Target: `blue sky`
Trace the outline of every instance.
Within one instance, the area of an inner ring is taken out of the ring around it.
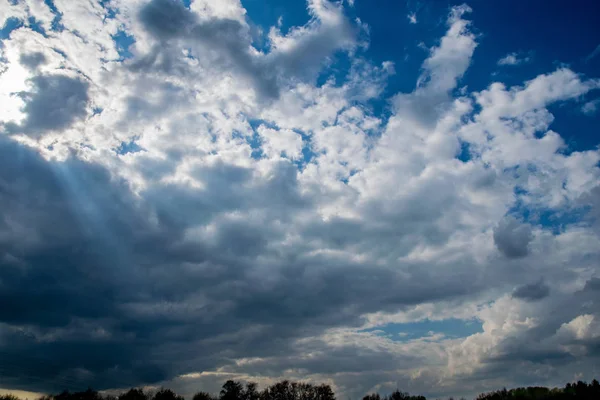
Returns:
[[[473,396],[482,391],[518,385],[557,385],[598,376],[600,328],[600,149],[600,40],[597,1],[516,1],[496,2],[275,0],[163,0],[43,1],[18,0],[0,3],[0,300],[9,306],[0,308],[0,390],[24,397],[65,389],[169,386],[189,397],[198,390],[217,392],[222,381],[230,378],[267,384],[278,378],[331,383],[340,398],[360,398],[367,392],[387,393],[397,388],[430,397]]]
[[[437,334],[442,334],[451,338],[462,338],[470,336],[476,333],[482,332],[481,325],[478,321],[467,321],[455,319],[445,319],[447,320],[437,321],[426,320],[417,322],[405,323],[394,323],[376,328],[369,328],[362,331],[365,332],[374,332],[385,336],[394,341],[405,341],[429,336]]]

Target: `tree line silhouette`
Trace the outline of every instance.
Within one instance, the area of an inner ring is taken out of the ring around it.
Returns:
[[[244,384],[238,381],[228,380],[223,385],[219,395],[201,391],[193,396],[192,400],[336,400],[335,394],[329,385],[323,384],[319,385],[285,380],[272,385],[260,391],[255,383],[251,382]],[[505,389],[480,394],[475,400],[600,400],[600,383],[595,379],[589,384],[581,381],[566,384],[564,388],[530,387],[522,387],[509,390]],[[91,389],[80,392],[74,392],[64,391],[59,394],[44,396],[37,400],[183,400],[185,399],[170,389],[162,388],[155,391],[145,391],[140,388],[133,388],[116,396],[97,392]],[[427,400],[425,396],[415,396],[396,390],[390,394],[382,396],[377,393],[368,394],[361,400]],[[0,400],[19,400],[15,395],[0,395]]]

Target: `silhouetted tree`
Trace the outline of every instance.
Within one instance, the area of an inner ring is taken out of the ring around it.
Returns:
[[[330,386],[325,384],[322,384],[316,387],[316,391],[314,399],[317,400],[336,400],[335,395],[333,391]]]
[[[193,397],[192,400],[217,400],[217,397],[210,394],[211,393],[201,391],[201,392],[196,393]]]
[[[408,393],[397,390],[386,396],[380,397],[380,395],[376,393],[370,394],[363,397],[363,400],[426,400],[425,396],[412,396]]]
[[[476,400],[585,400],[600,399],[600,385],[594,383],[588,384],[580,381],[576,383],[567,383],[563,389],[558,388],[550,389],[543,387],[537,387],[517,388],[509,390],[505,389],[487,393],[480,394]]]
[[[243,391],[242,400],[259,400],[260,398],[260,394],[257,388],[257,384],[253,382],[248,382],[246,386],[245,390]]]
[[[231,380],[229,380],[224,383],[220,392],[219,400],[243,400],[244,390],[242,383]]]
[[[292,389],[289,381],[284,380],[266,388],[261,395],[261,400],[294,400],[294,396],[292,393]]]
[[[19,398],[11,394],[3,394],[5,395],[0,395],[0,400],[19,400]]]
[[[149,397],[142,389],[138,388],[133,388],[118,396],[118,400],[148,400]]]
[[[152,398],[152,400],[183,400],[185,399],[181,396],[180,396],[175,393],[170,389],[161,388],[156,392]]]
[[[377,393],[372,393],[374,394],[369,394],[363,397],[363,400],[381,400],[381,398],[379,394]]]
[[[274,384],[259,392],[256,383],[249,382],[245,386],[239,382],[229,380],[223,384],[219,397],[203,392],[198,392],[192,400],[335,400],[335,394],[329,385],[323,384],[318,386],[307,383],[292,382],[285,380]],[[481,393],[476,400],[600,400],[600,383],[595,378],[590,384],[580,381],[573,383],[567,383],[563,388],[529,387],[524,387],[507,390],[506,388],[488,393]],[[183,398],[169,389],[162,388],[152,395],[137,387],[117,396],[103,395],[91,389],[79,392],[64,391],[56,395],[44,396],[37,400],[183,400]],[[397,390],[386,396],[381,396],[376,393],[365,395],[362,400],[426,400],[425,396],[413,396],[408,393]],[[19,400],[14,396],[9,394],[0,396],[0,400]]]

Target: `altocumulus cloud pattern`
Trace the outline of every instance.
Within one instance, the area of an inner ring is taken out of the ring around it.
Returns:
[[[330,383],[340,398],[356,398],[368,392],[401,389],[431,397],[471,394],[502,386],[553,385],[600,376],[600,152],[597,145],[600,82],[594,11],[564,10],[564,2],[535,2],[535,17],[525,5],[495,9],[488,1],[449,5],[394,1],[162,0],[2,0],[0,10],[0,390],[37,392],[167,385],[186,395],[201,389],[217,391],[225,379],[252,380],[265,386],[283,378]],[[562,27],[548,27],[556,13],[575,21]]]

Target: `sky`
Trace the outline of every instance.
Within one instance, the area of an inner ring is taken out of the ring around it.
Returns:
[[[600,376],[600,49],[599,3],[594,1],[490,1],[310,0],[5,0],[0,5],[0,390],[24,397],[67,389],[117,390],[134,386],[169,387],[188,397],[200,389],[216,393],[226,379],[254,381],[261,386],[288,379],[330,384],[340,399],[358,399],[370,391],[385,394],[397,389],[434,398],[473,395],[498,388],[532,385],[556,386]]]

